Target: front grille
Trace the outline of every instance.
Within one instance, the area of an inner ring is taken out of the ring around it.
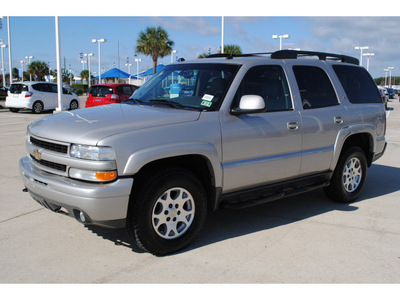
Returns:
[[[38,160],[32,155],[29,156],[37,163],[49,168],[64,172],[66,172],[67,166],[65,165],[52,162],[44,160]]]
[[[60,153],[67,154],[68,152],[68,146],[45,141],[39,140],[31,136],[30,138],[30,142],[34,145],[38,147],[43,148],[48,150],[53,151]]]

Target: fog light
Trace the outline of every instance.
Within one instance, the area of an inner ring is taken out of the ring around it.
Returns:
[[[81,211],[79,215],[80,217],[81,222],[84,223],[86,222],[86,219],[84,213]]]

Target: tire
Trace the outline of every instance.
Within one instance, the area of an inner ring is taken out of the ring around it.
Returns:
[[[354,201],[358,198],[362,191],[365,183],[367,172],[367,163],[365,154],[361,148],[355,146],[346,150],[340,157],[329,186],[324,189],[327,196],[334,201],[342,203],[349,203]]]
[[[32,107],[32,112],[35,114],[39,114],[43,112],[44,106],[42,102],[41,101],[38,101],[34,102],[34,103]]]
[[[190,173],[181,169],[171,168],[159,172],[155,172],[144,177],[139,181],[139,185],[134,186],[130,201],[130,206],[127,224],[127,228],[137,245],[144,250],[156,255],[160,256],[172,253],[187,247],[199,234],[204,224],[207,212],[205,192],[199,180]],[[136,187],[140,189],[136,192],[134,191]]]
[[[70,103],[69,110],[72,110],[79,109],[79,105],[77,100],[72,100]]]
[[[10,112],[16,113],[19,112],[20,109],[14,108],[9,108]]]

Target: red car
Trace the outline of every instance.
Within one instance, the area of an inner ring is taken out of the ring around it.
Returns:
[[[127,100],[134,92],[138,87],[133,85],[127,84],[122,84],[117,83],[113,84],[102,84],[92,85],[86,103],[85,108],[90,107],[110,104],[123,102]]]

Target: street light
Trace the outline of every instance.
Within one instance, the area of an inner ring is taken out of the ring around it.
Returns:
[[[28,59],[28,69],[30,64],[31,63],[31,59],[35,58],[33,57],[35,56],[25,56],[25,59]],[[30,72],[30,81],[32,81],[32,75]]]
[[[137,75],[136,73],[137,81],[137,86],[139,86],[139,77],[138,79],[139,71],[139,62],[142,61],[140,58],[136,58],[135,60],[137,63]]]
[[[22,81],[23,83],[24,80],[23,75],[24,69],[23,65],[26,64],[26,61],[22,60],[20,60],[22,72],[22,77],[21,75]]]
[[[386,68],[389,70],[389,75],[390,73],[389,78],[389,88],[391,88],[391,71],[394,70],[394,67],[390,67]]]
[[[362,55],[367,57],[367,71],[369,71],[369,62],[370,56],[374,56],[374,53],[365,53]]]
[[[129,67],[128,68],[129,80],[129,84],[131,84],[130,68],[132,65],[131,63],[127,63],[127,64],[124,65]]]
[[[290,37],[290,35],[289,34],[286,34],[282,35],[272,35],[273,40],[274,39],[278,39],[279,37],[280,41],[280,50],[282,50],[282,38],[289,39]]]
[[[89,72],[88,79],[88,85],[90,89],[91,86],[91,81],[90,66],[90,57],[95,55],[92,53],[90,53],[86,54],[85,52],[84,56],[87,56],[88,68],[88,74]]]
[[[8,45],[2,44],[0,45],[1,49],[1,53],[2,67],[3,83],[4,88],[6,86],[5,79],[4,61],[4,48],[8,47],[6,46]]]
[[[171,63],[173,63],[173,54],[179,52],[176,50],[172,50],[171,53]]]
[[[363,54],[363,50],[368,50],[369,48],[369,46],[356,46],[355,48],[356,50],[360,50],[361,51],[360,58],[360,66],[362,66],[362,60]]]
[[[101,49],[100,44],[103,43],[104,43],[108,40],[104,39],[92,39],[92,43],[98,43],[98,54],[99,58],[98,61],[99,77],[99,83],[101,83]]]
[[[389,72],[389,69],[384,69],[385,73],[385,88],[387,84],[387,72]]]

